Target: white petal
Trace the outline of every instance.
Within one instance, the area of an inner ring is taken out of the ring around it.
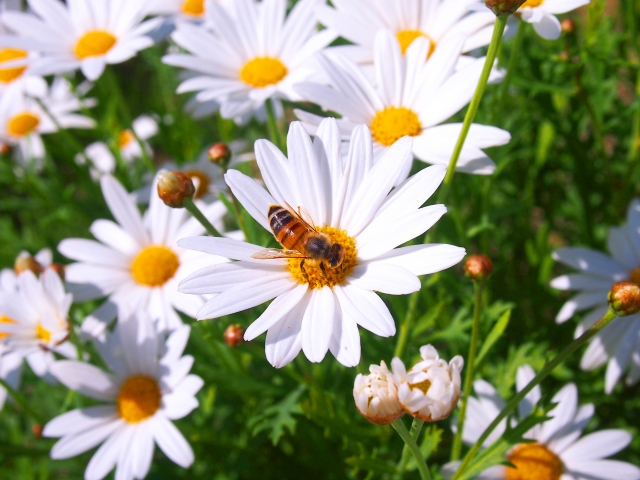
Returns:
[[[313,290],[311,293],[311,299],[302,322],[302,327],[301,331],[302,347],[306,357],[312,362],[316,363],[322,361],[328,350],[332,334],[335,305],[333,293],[329,287],[326,286],[319,290]]]
[[[301,331],[303,318],[310,300],[311,295],[308,291],[302,300],[285,316],[268,330],[265,345],[265,351],[267,359],[271,365],[277,368],[281,368],[293,360],[298,354],[302,348]]]
[[[612,455],[624,449],[631,442],[632,438],[631,434],[623,430],[611,429],[600,431],[587,435],[576,442],[568,448],[562,454],[562,459],[570,468],[574,463],[578,464],[583,461],[587,461],[601,459]]]
[[[576,473],[583,474],[584,478],[591,480],[636,480],[640,479],[640,468],[629,463],[615,460],[598,460],[594,461],[582,461],[578,464],[572,465],[571,471]]]
[[[152,430],[154,439],[162,451],[175,463],[184,468],[190,467],[194,460],[194,455],[191,448],[180,431],[168,420],[161,415],[156,415],[149,423]]]
[[[280,295],[269,305],[263,314],[248,327],[244,335],[245,341],[250,341],[263,333],[269,329],[298,305],[308,290],[308,285],[298,285],[291,290]]]
[[[394,321],[387,307],[377,294],[348,284],[344,286],[334,286],[334,292],[339,301],[344,314],[350,317],[359,325],[377,335],[384,337],[388,337],[394,335],[396,331]]]
[[[145,245],[149,243],[149,236],[143,226],[143,222],[134,200],[129,195],[119,182],[109,175],[106,175],[101,178],[101,186],[104,197],[115,219],[124,229],[129,234],[141,245]]]
[[[396,295],[405,295],[419,290],[421,286],[420,281],[417,276],[405,268],[399,266],[378,262],[374,262],[356,266],[348,278],[348,282],[353,285],[364,290],[378,291],[384,293]]]
[[[62,437],[53,447],[50,454],[52,459],[63,459],[72,457],[80,454],[94,447],[100,443],[106,438],[114,432],[123,421],[120,419],[104,423],[88,430]]]
[[[561,248],[553,252],[552,256],[555,260],[582,271],[600,275],[611,278],[614,282],[619,281],[626,280],[627,276],[627,269],[611,258],[600,252],[583,248],[571,247],[566,248]]]
[[[543,13],[541,19],[537,22],[533,22],[533,26],[536,32],[542,37],[549,40],[555,40],[559,38],[562,30],[559,20],[553,15],[548,13]]]
[[[251,216],[267,230],[271,231],[267,218],[267,214],[270,206],[278,204],[273,197],[253,179],[236,170],[229,170],[225,175],[225,180],[238,200]]]
[[[118,390],[115,380],[113,376],[92,365],[76,361],[68,361],[64,360],[55,362],[50,368],[51,373],[62,383],[69,388],[95,399],[102,400],[115,400],[118,394]]]
[[[539,386],[535,386],[518,405],[520,419],[523,419],[531,413],[534,407],[539,401],[541,397],[541,391]],[[517,370],[516,383],[517,391],[519,392],[528,385],[531,380],[535,377],[535,371],[528,365],[524,365]]]
[[[398,248],[394,249],[387,253],[376,258],[374,263],[392,264],[405,268],[417,275],[422,275],[434,273],[448,268],[460,262],[467,253],[464,248],[443,244],[424,244]]]
[[[47,423],[44,427],[42,433],[43,437],[61,437],[67,435],[72,435],[81,431],[88,430],[118,418],[116,409],[114,405],[103,405],[73,410],[58,416]]]
[[[331,352],[339,362],[345,366],[350,367],[356,366],[360,360],[361,350],[359,332],[356,322],[344,313],[341,308],[336,308],[336,313],[333,320],[333,333],[329,347]]]

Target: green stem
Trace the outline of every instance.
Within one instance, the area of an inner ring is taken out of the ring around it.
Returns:
[[[464,472],[489,436],[498,425],[512,412],[531,390],[541,383],[554,369],[579,348],[585,344],[590,340],[617,316],[610,308],[605,315],[592,327],[581,336],[573,341],[566,347],[550,362],[516,395],[511,399],[498,415],[486,429],[467,454],[452,480],[458,480]]]
[[[421,431],[424,424],[424,422],[414,417],[410,430],[410,434],[412,438],[416,444]],[[404,471],[409,460],[410,450],[406,444],[403,449],[401,460],[397,468],[398,472],[401,476]]]
[[[276,116],[271,99],[268,99],[264,104],[266,109],[269,134],[272,142],[284,153],[284,147],[281,134],[276,117]]]
[[[8,393],[19,406],[34,420],[41,425],[44,423],[44,422],[39,413],[31,407],[23,395],[6,382],[4,379],[0,378],[0,385],[6,389]]]
[[[192,199],[184,199],[184,206],[202,225],[205,229],[209,235],[216,237],[223,237],[208,220],[201,211],[195,204]]]
[[[474,309],[472,333],[467,361],[465,379],[462,394],[461,405],[457,430],[453,444],[451,456],[451,461],[455,461],[460,458],[462,447],[462,434],[466,416],[467,402],[472,386],[480,325],[480,321],[482,306],[482,297],[484,281],[476,281],[474,284]]]
[[[419,291],[411,294],[409,299],[409,303],[404,320],[401,325],[399,334],[394,354],[394,357],[401,357],[407,340],[411,324],[413,321],[417,307],[419,296]]]
[[[519,51],[523,42],[525,30],[525,28],[528,24],[522,21],[518,21],[518,25],[516,35],[513,42],[506,73],[506,75],[501,85],[501,89],[498,104],[498,111],[503,111],[503,106],[504,106],[508,95],[508,91],[515,71]]]
[[[401,419],[397,419],[392,424],[393,428],[397,431],[414,457],[422,480],[432,480],[431,476],[425,461],[419,448],[404,424]]]
[[[448,194],[453,177],[455,173],[456,166],[471,125],[475,117],[495,61],[507,21],[508,15],[501,15],[496,18],[493,33],[481,75],[473,97],[465,116],[463,125],[452,155],[443,184],[439,196],[438,203],[443,203]]]
[[[73,149],[84,157],[86,161],[90,161],[86,155],[84,148],[80,142],[65,128],[60,124],[58,120],[48,108],[44,102],[40,98],[34,97],[35,100],[54,124],[56,128],[58,133],[62,134],[65,138],[71,145]]]

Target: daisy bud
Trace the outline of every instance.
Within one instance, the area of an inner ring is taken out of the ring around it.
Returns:
[[[32,426],[32,431],[33,435],[39,438],[42,437],[42,426],[38,423],[37,423]]]
[[[420,348],[420,353],[423,360],[418,363],[407,372],[403,363],[399,358],[394,358],[392,362],[395,380],[398,387],[398,398],[405,411],[416,418],[428,422],[434,422],[447,418],[457,405],[461,392],[461,380],[460,373],[465,363],[461,356],[456,356],[448,363],[444,360],[439,358],[437,351],[432,345],[427,345]]]
[[[525,0],[485,0],[485,5],[497,16],[505,14],[509,15],[515,13],[521,5],[525,3]]]
[[[631,282],[618,282],[613,285],[608,295],[608,301],[611,308],[617,316],[625,316],[632,315],[640,311],[640,286]]]
[[[33,257],[26,252],[22,252],[16,259],[14,266],[14,270],[16,274],[20,274],[28,270],[32,271],[34,274],[39,275],[42,271],[42,267],[40,263]]]
[[[562,32],[566,33],[570,33],[574,32],[575,28],[575,23],[572,19],[568,18],[566,18],[561,21],[561,28]]]
[[[0,155],[8,155],[10,152],[11,154],[11,145],[8,145],[10,144],[4,142],[0,142]]]
[[[474,281],[483,281],[493,272],[493,264],[488,256],[481,254],[474,254],[467,258],[464,265],[465,276]]]
[[[223,143],[217,143],[209,148],[208,153],[209,158],[212,163],[216,163],[227,164],[231,158],[231,152],[227,144]]]
[[[369,371],[372,372],[368,375],[358,374],[355,380],[353,392],[356,407],[361,414],[368,420],[373,423],[380,425],[386,425],[391,423],[402,416],[404,413],[403,409],[398,400],[397,390],[393,375],[388,369],[384,361],[382,361],[380,366],[376,365],[370,365]]]
[[[244,335],[245,329],[239,325],[229,325],[223,335],[224,340],[227,345],[234,348],[245,342],[244,341]]]
[[[191,177],[182,172],[174,171],[161,171],[158,177],[157,190],[159,196],[167,206],[174,208],[183,208],[185,199],[192,199],[195,193],[195,188]]]

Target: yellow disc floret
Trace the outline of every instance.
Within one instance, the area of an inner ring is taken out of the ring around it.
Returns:
[[[357,253],[355,240],[342,230],[326,226],[316,228],[318,232],[326,234],[332,242],[340,244],[344,250],[344,258],[341,264],[336,267],[331,267],[327,262],[323,262],[324,273],[319,261],[313,261],[308,259],[288,259],[289,271],[295,281],[301,284],[308,284],[310,288],[319,289],[325,286],[331,287],[343,284],[346,278],[357,264]],[[300,265],[304,260],[304,264],[302,269]]]
[[[415,40],[420,37],[424,37],[430,39],[430,45],[427,59],[432,55],[436,47],[436,42],[430,37],[421,31],[419,30],[403,30],[396,33],[396,37],[400,45],[403,56],[409,47],[413,42]]]
[[[118,39],[109,32],[101,30],[94,30],[86,33],[78,40],[74,48],[74,53],[78,59],[82,60],[88,57],[105,55],[116,43]]]
[[[409,384],[410,388],[412,389],[417,388],[422,391],[426,396],[431,385],[430,379],[429,381],[428,379],[421,382],[413,384]]]
[[[134,134],[131,130],[122,130],[118,135],[118,144],[121,149],[122,149],[126,147],[131,144],[131,143],[136,141],[136,138]]]
[[[640,268],[638,268],[634,270],[630,275],[629,281],[638,285],[640,285]]]
[[[180,264],[178,256],[170,249],[164,246],[148,246],[143,249],[135,258],[131,264],[131,272],[134,279],[138,284],[152,287],[161,286],[174,276]]]
[[[30,112],[21,112],[12,117],[8,122],[7,126],[7,130],[10,135],[18,137],[23,137],[28,135],[34,131],[38,127],[40,120],[38,116]]]
[[[8,316],[0,314],[0,325],[1,323],[8,324],[15,324],[16,322]],[[0,332],[0,340],[10,335],[9,333]]]
[[[540,6],[542,3],[543,5],[544,0],[528,0],[523,3],[520,8],[531,7],[529,8],[534,8]]]
[[[385,146],[392,146],[396,141],[405,136],[417,136],[423,131],[417,114],[408,108],[402,107],[387,107],[375,115],[371,125],[371,130],[373,138],[379,143]]]
[[[507,460],[513,464],[516,468],[507,467],[506,472],[506,476],[507,480],[560,480],[563,470],[563,465],[559,457],[545,446],[538,443],[528,443],[519,445],[508,455]]]
[[[210,179],[208,175],[204,172],[200,170],[190,170],[183,172],[190,177],[198,179],[198,185],[196,191],[194,195],[194,199],[198,199],[204,196],[208,192],[210,184]]]
[[[44,343],[47,344],[51,341],[51,336],[52,338],[51,332],[44,328],[41,323],[38,323],[36,329],[36,335],[38,339],[39,340]]]
[[[139,375],[128,378],[121,387],[117,399],[117,410],[120,417],[129,423],[137,423],[153,415],[159,408],[161,404],[161,392],[158,383],[154,378],[144,375]]]
[[[11,48],[0,49],[0,64],[11,61],[26,58],[28,54],[25,50]],[[0,68],[0,82],[5,83],[9,83],[22,75],[26,69],[26,67],[14,67],[10,68]]]
[[[205,10],[204,0],[185,0],[182,5],[181,9],[184,14],[187,15],[199,17],[203,15]]]
[[[287,75],[288,71],[287,67],[277,58],[265,56],[266,57],[257,57],[251,60],[244,65],[240,72],[240,79],[245,83],[256,88],[262,88],[276,84],[283,79]]]

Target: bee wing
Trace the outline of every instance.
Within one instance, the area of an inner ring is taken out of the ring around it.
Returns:
[[[297,210],[292,207],[288,202],[285,202],[288,210],[295,217],[304,225],[309,229],[317,233],[317,231],[313,223],[313,221],[310,215],[304,208],[299,206]]]
[[[295,250],[277,249],[269,248],[257,252],[251,255],[252,258],[259,259],[267,259],[290,258],[308,258],[305,254]]]

